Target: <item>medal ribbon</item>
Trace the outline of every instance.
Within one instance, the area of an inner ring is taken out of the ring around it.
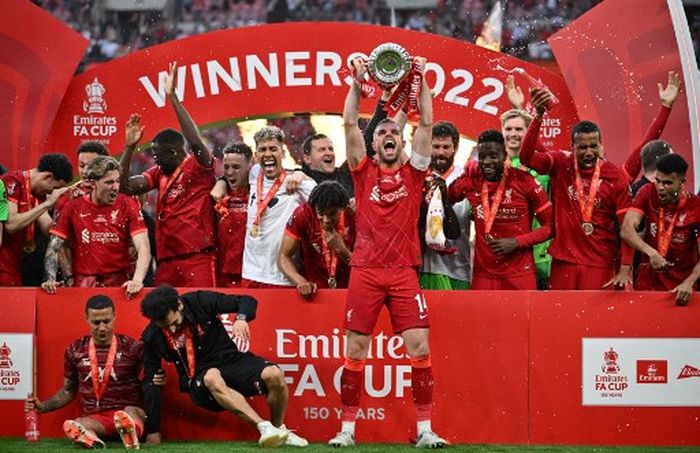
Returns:
[[[28,205],[27,211],[31,210],[38,205],[38,200],[33,195],[31,191],[31,186],[30,171],[24,171],[23,175],[25,179],[25,200]],[[27,227],[27,230],[25,240],[25,244],[33,244],[34,242],[35,222],[31,222]]]
[[[578,162],[574,157],[575,181],[575,185],[578,202],[581,212],[583,223],[590,223],[592,218],[594,204],[600,185],[600,175],[603,162],[600,158],[597,161],[596,166],[591,180],[589,193],[587,198],[584,196],[583,183],[578,167]]]
[[[215,206],[215,210],[219,215],[221,220],[222,220],[228,216],[229,212],[228,206],[231,198],[231,196],[227,195],[222,198]]]
[[[193,378],[195,374],[195,356],[192,331],[188,326],[183,323],[182,325],[182,329],[185,339],[185,346],[188,364],[188,370],[187,370],[189,380]],[[180,355],[178,344],[174,336],[169,329],[165,328],[161,329],[169,345],[174,351]]]
[[[323,228],[321,228],[320,237],[321,235],[322,251],[326,268],[329,278],[335,278],[337,268],[338,256],[336,252],[330,248],[324,234]],[[345,231],[345,212],[341,211],[338,221],[335,228],[336,231],[342,238]]]
[[[192,158],[191,156],[187,156],[181,163],[174,172],[171,176],[162,175],[159,180],[159,189],[157,205],[157,211],[161,212],[162,207],[162,203],[166,195],[170,188],[183,172],[183,166],[188,160]]]
[[[658,229],[657,233],[658,243],[658,251],[661,256],[665,258],[672,239],[673,231],[676,224],[678,215],[681,209],[684,205],[687,199],[684,191],[680,197],[676,211],[668,226],[665,225],[664,208],[660,206],[659,210]]]
[[[263,184],[263,179],[264,177],[262,167],[258,175],[256,187],[257,208],[253,224],[259,227],[261,218],[264,211],[281,186],[287,176],[285,171],[283,170],[273,184],[263,200],[262,196]]]
[[[103,370],[102,379],[100,377],[95,343],[93,337],[90,338],[88,350],[93,387],[98,406],[105,392],[112,372],[117,350],[117,341],[116,336],[112,335],[111,341],[107,357]]]
[[[400,110],[406,110],[408,117],[411,118],[418,112],[418,100],[423,82],[423,75],[419,64],[416,59],[412,59],[411,66],[407,75],[398,85],[384,107],[384,110],[387,111],[389,117],[394,117]]]
[[[482,183],[481,196],[481,204],[484,214],[485,234],[489,235],[496,217],[497,212],[503,197],[510,168],[508,163],[506,164],[500,181],[494,196],[493,204],[491,206],[489,202],[488,182],[485,179]]]

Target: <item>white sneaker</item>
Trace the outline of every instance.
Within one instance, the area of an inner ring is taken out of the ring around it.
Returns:
[[[346,431],[342,431],[337,433],[335,437],[328,442],[329,445],[333,447],[350,447],[355,446],[355,440],[353,434]]]
[[[279,429],[288,431],[288,436],[284,445],[294,447],[307,447],[309,444],[307,440],[299,436],[293,432],[287,429],[284,423]]]
[[[418,448],[443,448],[449,445],[449,444],[445,439],[441,438],[435,433],[431,431],[425,431],[418,436],[415,446]]]
[[[264,421],[257,425],[261,435],[258,442],[262,448],[276,448],[285,444],[290,433],[288,430],[275,427],[268,421]]]

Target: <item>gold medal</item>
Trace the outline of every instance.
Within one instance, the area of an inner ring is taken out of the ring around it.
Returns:
[[[259,229],[258,225],[254,224],[253,224],[250,229],[250,233],[251,237],[256,238],[258,237],[260,232]]]
[[[588,222],[584,222],[583,224],[582,222],[582,228],[584,232],[587,236],[590,236],[594,231],[594,227],[592,223]]]
[[[333,277],[329,277],[327,282],[330,289],[333,289],[337,288],[337,282],[335,278]]]
[[[35,242],[33,241],[25,241],[23,248],[23,252],[26,254],[30,254],[34,252],[35,251],[37,247]]]

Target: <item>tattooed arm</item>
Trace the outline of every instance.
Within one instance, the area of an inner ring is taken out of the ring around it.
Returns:
[[[55,234],[51,236],[45,257],[45,280],[41,287],[49,294],[56,294],[56,288],[61,285],[56,281],[56,277],[58,268],[58,253],[65,241],[60,237]]]
[[[64,382],[62,388],[57,391],[54,395],[47,400],[42,402],[33,395],[25,400],[25,412],[35,408],[39,412],[43,413],[52,411],[63,407],[72,401],[76,393],[76,383],[67,378],[64,378]]]

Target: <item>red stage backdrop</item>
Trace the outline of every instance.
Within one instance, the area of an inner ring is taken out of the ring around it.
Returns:
[[[49,146],[69,153],[85,140],[100,140],[106,143],[114,155],[122,152],[124,125],[132,112],[141,113],[147,141],[162,128],[177,126],[175,115],[164,99],[162,83],[170,61],[177,61],[179,65],[178,95],[199,125],[282,113],[307,112],[341,113],[349,79],[347,63],[358,54],[368,55],[373,48],[384,42],[393,41],[405,46],[410,54],[426,56],[429,62],[427,69],[429,85],[435,93],[434,119],[454,121],[462,134],[474,137],[486,128],[500,128],[498,115],[509,108],[504,92],[505,69],[523,67],[561,94],[562,105],[553,113],[556,121],[543,130],[544,139],[555,146],[564,147],[568,141],[563,127],[576,119],[575,110],[562,77],[512,57],[453,39],[394,28],[348,23],[290,23],[248,27],[209,33],[162,44],[101,65],[75,77],[69,87],[51,131]],[[362,103],[362,112],[369,114],[374,111],[375,98]]]
[[[675,307],[671,293],[589,292],[426,292],[431,316],[431,345],[436,383],[433,427],[453,443],[659,445],[700,445],[700,359],[697,354],[700,296],[695,296],[688,307]],[[341,328],[345,291],[322,291],[312,303],[305,302],[292,290],[249,291],[259,299],[258,319],[251,323],[253,351],[276,362],[284,369],[290,392],[286,424],[314,442],[326,442],[338,429],[338,371],[343,361],[343,333]],[[44,400],[62,385],[62,353],[69,343],[89,332],[84,320],[84,301],[96,292],[112,295],[117,307],[117,330],[137,337],[146,323],[139,313],[139,300],[127,301],[119,289],[62,289],[53,297],[39,291],[12,292],[10,299],[37,308],[38,394]],[[401,339],[392,335],[387,316],[383,314],[372,341],[358,430],[358,441],[406,443],[414,434],[414,409],[411,401],[409,365]],[[163,433],[166,439],[256,439],[256,431],[229,414],[213,414],[194,408],[187,396],[178,392],[174,367],[166,366],[169,377],[163,409]],[[68,407],[39,417],[43,437],[61,437],[62,420],[80,415],[77,401]],[[20,401],[0,401],[0,409],[9,422],[0,426],[0,436],[18,436],[23,432]],[[8,325],[31,325],[32,309],[11,317],[0,317],[0,332],[8,332]],[[583,393],[594,384],[594,401],[586,403]],[[268,409],[259,397],[253,405],[265,415]],[[659,363],[658,372],[652,373],[648,363]],[[693,346],[680,354],[677,344]],[[636,402],[623,405],[618,404],[631,396]],[[673,395],[681,395],[680,402],[670,403]],[[20,352],[14,351],[11,359],[18,360]]]
[[[659,107],[657,82],[666,85],[668,71],[673,70],[679,73],[683,82],[683,89],[675,104],[662,138],[672,144],[674,152],[681,154],[691,166],[688,176],[688,184],[692,188],[699,175],[700,167],[695,160],[700,152],[698,125],[698,82],[697,67],[687,25],[680,0],[648,0],[642,3],[636,0],[610,0],[601,3],[548,39],[575,102],[579,116],[597,123],[601,127],[606,155],[615,163],[621,164],[632,149],[640,142]]]
[[[19,169],[30,168],[36,164],[40,155],[52,148],[45,148],[46,139],[65,91],[87,47],[88,41],[71,28],[27,0],[3,0],[0,22],[0,106],[0,163],[9,169]],[[61,147],[55,150],[67,151]]]

